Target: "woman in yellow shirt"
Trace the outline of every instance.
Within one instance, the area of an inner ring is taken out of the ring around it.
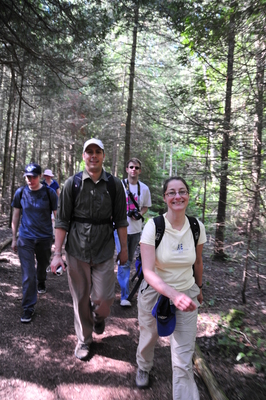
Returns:
[[[203,268],[202,255],[203,245],[206,241],[206,235],[204,226],[199,220],[200,234],[196,249],[193,236],[188,219],[185,214],[189,199],[189,188],[185,180],[180,177],[171,177],[165,182],[163,190],[163,197],[167,207],[167,211],[164,215],[165,225],[165,231],[159,246],[155,250],[155,225],[152,219],[148,221],[144,228],[141,239],[141,251],[144,279],[140,287],[138,299],[138,314],[140,334],[139,343],[137,351],[137,361],[138,367],[136,379],[136,383],[139,388],[143,388],[149,386],[149,373],[153,365],[154,349],[158,336],[157,323],[151,312],[160,295],[165,295],[176,308],[176,323],[174,331],[170,336],[173,377],[173,399],[190,400],[199,400],[199,394],[193,377],[192,364],[196,336],[198,307],[203,300],[202,289],[202,278]],[[192,267],[194,263],[194,276]]]

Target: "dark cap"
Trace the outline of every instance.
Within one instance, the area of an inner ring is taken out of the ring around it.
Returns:
[[[168,297],[161,295],[160,296],[152,311],[152,315],[156,318],[157,322],[157,327],[158,335],[161,336],[168,336],[172,334],[175,328],[176,324],[176,309],[175,305],[171,303]]]
[[[41,175],[41,169],[40,165],[39,165],[35,163],[29,163],[25,168],[24,175],[22,176],[35,176]]]

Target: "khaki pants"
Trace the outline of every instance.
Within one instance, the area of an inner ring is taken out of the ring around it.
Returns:
[[[79,344],[88,344],[92,342],[92,338],[93,324],[101,322],[110,314],[110,309],[115,297],[115,283],[114,264],[113,257],[105,262],[100,264],[92,265],[77,259],[66,253],[68,278],[69,288],[73,299],[74,317],[74,325]]]
[[[194,379],[192,367],[192,359],[195,345],[197,326],[197,318],[198,310],[191,312],[183,312],[177,309],[176,312],[176,329],[170,337],[172,368],[173,400],[199,400],[199,394]],[[151,311],[159,296],[157,292],[143,280],[139,290],[138,301],[138,314],[140,334],[139,343],[137,350],[137,363],[139,368],[149,373],[153,365],[154,348],[158,338],[156,319],[152,316]],[[198,306],[197,296],[200,292],[198,287],[195,283],[190,290],[184,291]]]

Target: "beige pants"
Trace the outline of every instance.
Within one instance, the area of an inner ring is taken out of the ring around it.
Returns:
[[[192,367],[192,359],[195,345],[197,326],[197,318],[198,310],[191,312],[183,312],[176,309],[176,325],[175,330],[170,337],[172,368],[173,400],[199,400],[199,393],[194,379]],[[139,290],[138,301],[138,314],[140,334],[139,343],[137,350],[137,361],[138,367],[142,370],[149,372],[153,366],[154,348],[158,338],[156,319],[152,316],[151,311],[159,296],[157,292],[143,280]],[[198,287],[195,283],[190,290],[184,291],[198,306],[197,296],[200,292]]]
[[[88,344],[92,342],[92,338],[93,324],[103,321],[110,313],[110,309],[115,297],[115,285],[114,262],[112,258],[101,264],[92,265],[77,259],[66,253],[68,278],[69,288],[73,299],[74,317],[74,325],[79,344],[83,343]]]

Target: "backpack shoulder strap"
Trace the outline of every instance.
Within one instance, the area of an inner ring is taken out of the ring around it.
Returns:
[[[165,231],[165,221],[163,215],[159,215],[159,216],[153,218],[155,225],[156,229],[155,242],[155,249],[158,247],[161,241]]]
[[[75,201],[77,196],[80,191],[81,186],[82,182],[82,176],[83,172],[81,171],[74,175],[72,185],[72,193],[73,207],[75,203]]]
[[[52,205],[52,201],[50,195],[50,188],[49,190],[47,185],[44,185],[44,186],[46,190],[49,201],[50,211],[51,214],[53,210],[51,209],[53,208]],[[52,188],[51,190],[53,190]]]
[[[128,189],[127,187],[128,185],[126,181],[124,180],[126,179],[122,179],[122,182],[125,188]]]
[[[197,218],[186,215],[189,221],[193,236],[195,245],[196,248],[198,241],[200,233],[200,228],[199,223],[197,219]]]
[[[20,203],[21,201],[25,187],[26,186],[23,186],[19,188],[21,189],[20,192]]]
[[[115,199],[116,193],[116,188],[115,181],[113,175],[105,171],[106,174],[108,179],[107,185],[107,189],[110,195],[112,202],[112,214],[114,210]]]

